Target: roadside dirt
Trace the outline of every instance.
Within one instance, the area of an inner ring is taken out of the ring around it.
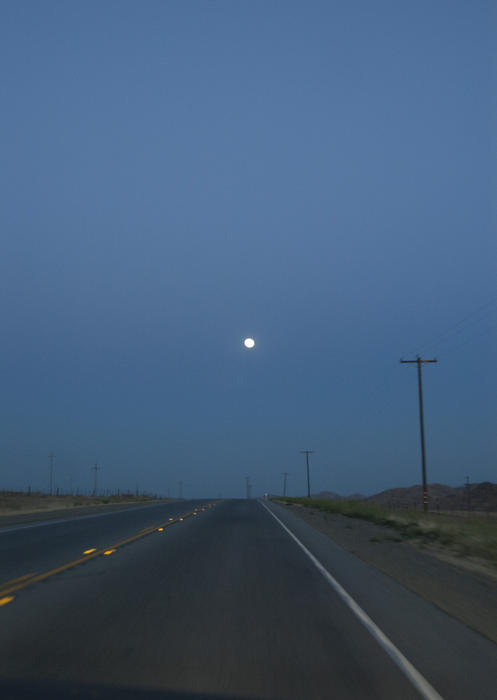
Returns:
[[[294,514],[305,520],[309,525],[325,534],[337,544],[346,549],[451,615],[497,643],[497,571],[492,565],[482,561],[458,558],[441,549],[421,547],[410,542],[401,540],[395,530],[363,520],[323,512],[300,506],[284,505]]]
[[[48,503],[31,507],[23,505],[23,507],[14,509],[10,508],[0,508],[0,527],[8,526],[41,521],[62,519],[72,517],[122,510],[161,502],[165,503],[172,502],[173,499],[156,500],[152,499],[147,500],[121,501],[110,503],[97,502],[93,503],[84,502],[80,504],[73,505],[68,501],[54,504]]]

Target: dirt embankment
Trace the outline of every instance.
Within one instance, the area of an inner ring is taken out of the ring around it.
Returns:
[[[446,612],[497,643],[497,570],[492,564],[484,560],[456,557],[440,547],[426,547],[411,541],[402,540],[395,530],[367,521],[324,512],[301,506],[285,505],[296,515],[300,517],[313,527],[325,534],[336,543],[433,603]]]
[[[0,493],[0,526],[34,521],[60,518],[69,515],[81,515],[99,511],[99,512],[148,504],[173,501],[175,499],[155,499],[148,496],[138,496],[131,494],[125,494],[106,497],[98,497],[68,495],[52,496],[47,494],[10,492],[4,491]]]

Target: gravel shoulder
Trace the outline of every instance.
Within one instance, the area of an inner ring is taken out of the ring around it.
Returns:
[[[325,534],[337,544],[380,570],[460,621],[497,643],[497,572],[484,562],[465,560],[452,556],[440,549],[423,547],[401,540],[395,530],[363,520],[327,513],[301,506],[282,504],[314,528]]]

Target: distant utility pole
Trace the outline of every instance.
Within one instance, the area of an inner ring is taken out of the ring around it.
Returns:
[[[283,483],[283,497],[286,497],[286,492],[287,478],[290,474],[288,472],[284,472],[282,473],[284,478]]]
[[[246,498],[249,499],[251,498],[251,489],[250,478],[248,475],[246,478],[245,476],[246,484]]]
[[[97,474],[100,469],[100,468],[96,462],[92,469],[94,472],[94,483],[93,496],[96,497],[97,493]]]
[[[49,456],[50,464],[50,471],[49,469],[50,477],[50,495],[53,495],[53,488],[54,482],[53,484],[54,472],[54,461],[55,455],[51,452]]]
[[[465,488],[466,491],[467,509],[469,513],[471,510],[471,496],[470,485],[469,476],[466,477],[466,481]]]
[[[307,484],[308,498],[312,497],[311,496],[310,489],[310,482],[309,461],[309,454],[313,454],[313,450],[300,450],[301,453],[306,455],[307,478]]]
[[[423,508],[426,513],[428,510],[428,490],[426,470],[425,444],[424,431],[423,401],[422,388],[422,364],[427,363],[436,363],[438,359],[428,360],[423,360],[421,357],[417,356],[416,360],[400,360],[401,363],[410,363],[417,364],[418,374],[419,409],[420,419],[421,452],[422,458]]]

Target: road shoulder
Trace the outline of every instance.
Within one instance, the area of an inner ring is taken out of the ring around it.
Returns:
[[[367,521],[321,512],[313,509],[279,504],[302,519],[312,527],[329,537],[335,543],[381,571],[460,621],[497,643],[497,580],[480,572],[463,569],[449,561],[445,561],[398,538],[393,530]]]

